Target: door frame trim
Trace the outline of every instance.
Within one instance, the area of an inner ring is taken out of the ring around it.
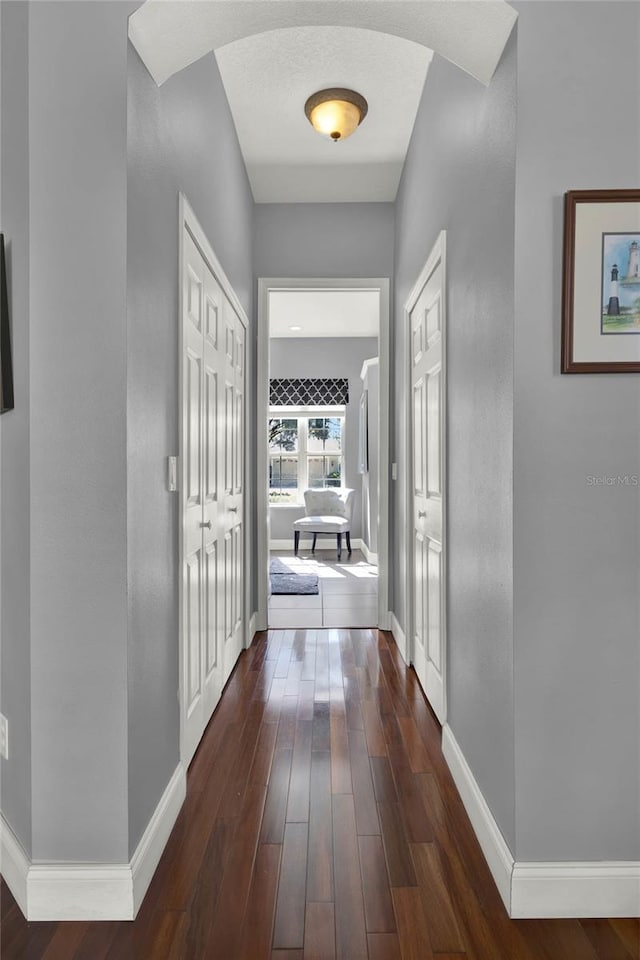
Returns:
[[[268,494],[268,454],[267,435],[260,425],[267,418],[269,405],[269,292],[311,289],[332,290],[377,290],[380,297],[380,314],[378,338],[380,389],[379,418],[379,514],[378,537],[378,625],[380,629],[390,629],[389,598],[389,477],[390,471],[389,448],[390,376],[390,278],[324,278],[258,278],[257,379],[257,458],[256,469],[257,529],[257,584],[258,592],[257,629],[267,629],[268,606],[268,565],[270,540]]]
[[[250,644],[249,628],[251,613],[251,579],[245,559],[250,555],[250,532],[248,526],[247,466],[249,462],[250,448],[247,412],[253,399],[247,367],[249,353],[249,319],[190,204],[185,194],[181,190],[178,196],[179,216],[178,229],[179,233],[178,318],[178,393],[179,456],[178,485],[179,502],[178,537],[178,591],[179,613],[178,636],[179,676],[180,760],[184,767],[188,767],[184,736],[184,715],[185,689],[184,666],[184,607],[183,584],[184,540],[183,515],[184,511],[184,399],[183,366],[184,338],[183,315],[184,300],[183,281],[184,259],[184,231],[188,231],[237,315],[245,331],[245,399],[243,413],[244,448],[243,471],[244,582],[243,589],[243,650]]]
[[[447,466],[448,383],[447,372],[447,313],[446,230],[442,230],[438,235],[429,255],[405,303],[403,318],[405,336],[404,365],[407,387],[405,394],[405,445],[406,453],[405,476],[405,500],[406,508],[405,527],[407,531],[405,560],[407,573],[405,595],[405,637],[407,661],[413,664],[415,651],[414,610],[414,560],[413,537],[414,498],[413,477],[413,401],[411,383],[412,368],[411,345],[411,312],[427,282],[439,262],[442,266],[442,289],[441,293],[442,313],[442,400],[441,423],[442,449],[442,565],[443,579],[441,612],[444,641],[444,655],[442,659],[443,693],[443,726],[447,717],[448,698],[447,694],[448,662],[447,608],[448,600],[448,525]]]

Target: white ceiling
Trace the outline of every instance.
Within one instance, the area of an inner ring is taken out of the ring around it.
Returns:
[[[377,337],[379,324],[379,290],[319,290],[293,290],[271,291],[269,295],[269,315],[270,337],[277,338],[358,337]],[[292,331],[292,326],[302,328]]]
[[[505,0],[247,0],[147,0],[129,19],[129,37],[158,85],[213,49],[217,58],[255,198],[259,202],[333,202],[394,200],[427,70],[434,50],[484,83],[489,83],[517,16]],[[350,86],[368,99],[369,112],[361,127],[347,141],[333,144],[313,131],[302,110],[308,95],[327,86]]]
[[[333,27],[298,27],[255,35],[220,48],[216,54],[256,202],[306,201],[315,202],[364,200],[391,201],[395,198],[432,51],[408,40],[362,29]],[[366,97],[370,109],[360,128],[345,142],[335,143],[315,133],[304,113],[305,100],[316,91],[332,86],[349,87]]]

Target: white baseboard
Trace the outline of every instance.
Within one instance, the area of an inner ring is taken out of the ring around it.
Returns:
[[[180,762],[175,770],[151,819],[134,853],[130,863],[133,891],[133,916],[135,917],[147,891],[186,796],[186,771]]]
[[[514,859],[504,838],[484,798],[469,766],[449,726],[445,724],[442,734],[442,750],[461,798],[507,911],[510,912],[511,902],[511,881]]]
[[[122,864],[32,863],[29,859],[6,822],[2,820],[2,875],[28,921],[63,921],[130,920],[134,919],[153,876],[186,794],[186,774],[181,764],[176,769],[158,805],[130,862]]]
[[[400,651],[405,663],[409,664],[409,660],[408,651],[405,634],[400,625],[394,612],[389,612],[390,628],[397,646]]]
[[[130,920],[134,918],[132,874],[129,864],[100,864],[90,865],[58,863],[30,865],[27,876],[27,909],[25,915],[28,921],[73,921]]]
[[[272,551],[293,551],[294,547],[293,540],[293,536],[289,539],[285,540],[271,540],[268,548]],[[336,552],[336,543],[335,534],[331,535],[327,535],[328,539],[317,539],[316,552],[321,551],[331,551]],[[351,538],[352,549],[358,549],[362,550],[362,540],[359,538]],[[305,551],[310,550],[311,543],[306,540],[301,540],[300,549]],[[346,545],[343,539],[343,552],[346,552]]]
[[[258,615],[257,611],[251,615],[249,622],[249,626],[247,640],[247,648],[251,645],[257,631],[257,627]]]
[[[533,918],[595,918],[640,917],[640,862],[515,862],[512,880],[511,917],[520,919]]]
[[[371,551],[365,541],[361,539],[361,546],[360,548],[364,556],[366,561],[371,564],[377,566],[378,564],[378,554]]]
[[[0,813],[0,873],[6,882],[23,914],[27,916],[27,877],[30,864],[29,858],[4,817],[4,815]]]
[[[442,746],[444,755],[488,865],[510,917],[514,919],[568,918],[640,917],[640,863],[631,861],[603,862],[515,862],[449,725],[443,727]]]

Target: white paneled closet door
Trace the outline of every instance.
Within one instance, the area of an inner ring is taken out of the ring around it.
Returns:
[[[444,555],[444,495],[445,454],[444,317],[444,271],[441,252],[437,246],[425,269],[409,310],[412,408],[411,429],[412,463],[413,536],[412,619],[413,628],[412,657],[416,672],[429,702],[440,721],[444,723],[446,716],[446,636],[445,627],[446,593]]]
[[[189,764],[244,643],[244,566],[243,559],[244,515],[244,408],[245,328],[210,265],[186,225],[182,226],[182,491],[181,676],[180,680],[182,761]]]
[[[231,304],[225,300],[224,321],[224,334],[225,346],[223,358],[224,410],[222,423],[223,439],[221,447],[224,460],[221,471],[224,503],[221,532],[224,556],[224,580],[223,683],[227,679],[242,648],[243,638],[243,606],[244,534],[243,507],[244,485],[244,406],[245,338],[244,327]]]

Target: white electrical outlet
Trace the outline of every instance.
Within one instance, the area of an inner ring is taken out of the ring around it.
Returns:
[[[8,720],[0,713],[0,757],[7,759],[9,755],[8,746]]]

